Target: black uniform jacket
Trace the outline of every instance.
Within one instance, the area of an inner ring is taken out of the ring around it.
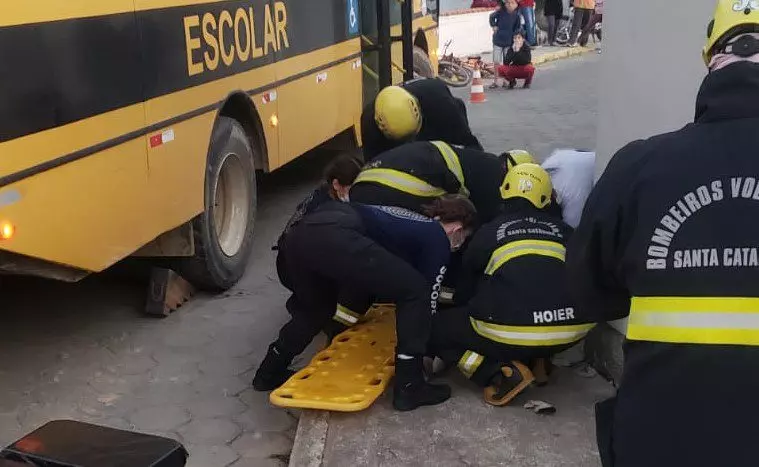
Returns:
[[[448,87],[443,81],[435,78],[422,78],[409,81],[400,85],[417,98],[422,115],[422,127],[415,139],[419,141],[429,141],[438,140],[466,147],[482,150],[482,146],[472,133],[469,124],[465,105],[463,101],[453,96]],[[364,161],[369,161],[381,153],[401,144],[402,142],[387,139],[378,128],[374,118],[375,110],[374,99],[364,109],[361,118],[361,125]]]
[[[518,199],[519,209],[509,209],[515,202],[507,204],[504,213],[479,229],[466,250],[462,274],[455,298],[458,305],[467,304],[472,318],[494,324],[517,326],[554,326],[584,324],[583,314],[572,305],[568,289],[564,264],[565,247],[572,229],[559,218],[530,207]],[[535,248],[548,254],[517,254],[529,249],[535,252]],[[498,257],[510,258],[491,271]]]
[[[615,155],[588,200],[583,217],[570,245],[568,263],[572,287],[579,305],[591,310],[599,319],[608,320],[629,316],[624,373],[616,402],[612,434],[617,467],[638,466],[759,466],[755,445],[759,436],[759,404],[755,401],[759,390],[759,258],[759,65],[745,62],[731,65],[706,77],[698,95],[695,122],[680,130],[629,144]]]
[[[414,142],[402,145],[381,154],[366,165],[365,169],[376,168],[392,169],[411,175],[451,194],[459,193],[461,188],[459,181],[446,164],[439,150],[433,144],[426,142]],[[502,202],[500,194],[500,187],[505,176],[503,165],[499,158],[495,155],[472,149],[453,147],[453,151],[457,154],[464,178],[465,186],[482,222],[487,222],[500,212]],[[433,198],[425,198],[400,192],[389,187],[372,182],[364,182],[358,181],[351,192],[351,199],[358,202],[372,204],[391,204],[419,212],[421,206],[430,202]]]

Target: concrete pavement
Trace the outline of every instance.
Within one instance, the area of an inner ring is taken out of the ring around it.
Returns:
[[[486,90],[487,102],[482,104],[469,104],[469,89],[456,89],[453,93],[467,102],[468,114],[474,134],[478,137],[486,150],[496,153],[518,148],[528,150],[541,160],[545,158],[557,147],[591,149],[595,147],[598,72],[600,57],[594,54],[546,64],[536,71],[531,90],[526,90],[519,87],[512,90],[506,89]]]
[[[288,316],[284,308],[285,290],[279,285],[270,248],[296,205],[315,184],[328,157],[316,155],[263,179],[258,215],[255,249],[247,275],[234,290],[219,296],[199,295],[166,320],[142,316],[146,284],[125,282],[121,274],[107,274],[92,277],[79,284],[65,284],[34,279],[2,277],[3,323],[0,332],[0,443],[3,447],[51,419],[66,418],[168,436],[183,442],[190,452],[189,467],[262,467],[287,465],[299,413],[271,407],[267,394],[256,393],[249,387],[253,372],[263,356],[266,348]]]
[[[287,465],[299,413],[271,407],[267,395],[251,391],[249,381],[268,344],[288,316],[283,306],[286,291],[278,284],[270,247],[297,203],[313,186],[327,158],[318,156],[306,159],[263,179],[254,255],[247,276],[229,293],[218,296],[200,295],[165,321],[142,316],[144,284],[125,282],[122,277],[98,276],[73,285],[26,278],[1,277],[3,324],[0,334],[0,445],[4,446],[51,419],[69,418],[170,436],[186,444],[190,451],[189,467],[246,466],[264,467]],[[533,90],[501,90],[488,92],[488,103],[470,107],[469,116],[484,145],[494,152],[523,146],[544,158],[554,146],[593,147],[595,116],[595,74],[598,58],[591,56],[546,65],[538,71]],[[480,403],[477,393],[465,386],[455,388],[457,394],[470,394],[472,403]],[[468,88],[455,91],[468,100]],[[483,420],[492,416],[491,412],[481,412]]]
[[[493,466],[588,467],[600,465],[596,448],[593,415],[593,404],[612,395],[613,387],[600,377],[581,369],[560,368],[545,388],[530,388],[508,407],[496,408],[484,403],[481,391],[454,371],[447,375],[455,393],[451,400],[439,406],[422,408],[409,413],[398,413],[392,409],[389,391],[368,410],[357,413],[334,413],[306,411],[302,414],[290,463],[291,467],[418,466]],[[468,105],[471,126],[487,150],[498,152],[514,148],[527,148],[542,160],[556,147],[593,148],[595,139],[597,78],[599,58],[594,55],[549,65],[539,71],[532,89],[497,90],[489,92],[487,104]],[[551,416],[537,415],[521,407],[530,398],[554,403],[558,412]],[[464,91],[458,90],[460,97],[468,98]]]

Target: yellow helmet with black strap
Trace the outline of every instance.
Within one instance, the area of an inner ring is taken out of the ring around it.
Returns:
[[[399,86],[388,86],[380,91],[375,100],[375,108],[374,119],[379,129],[387,139],[400,141],[409,139],[414,136],[420,131],[422,124],[422,116],[418,101],[411,93]]]
[[[528,151],[520,149],[515,149],[503,153],[500,157],[503,161],[505,170],[509,171],[512,168],[517,165],[527,163],[534,163],[536,162],[534,158]]]
[[[553,187],[550,176],[547,171],[537,164],[531,163],[524,163],[513,167],[507,174],[500,189],[501,196],[503,200],[518,198],[526,199],[536,207],[542,209],[548,206],[551,202]]]
[[[729,41],[738,35],[746,33],[759,32],[759,0],[719,0],[713,17],[707,28],[707,41],[702,52],[704,62],[709,65],[714,55],[724,51]],[[759,49],[752,48],[742,51],[738,48],[727,51],[739,55],[759,53]]]

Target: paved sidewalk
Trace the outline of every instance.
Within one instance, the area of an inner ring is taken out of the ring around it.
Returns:
[[[387,467],[411,466],[450,467],[458,466],[581,467],[601,466],[596,449],[593,404],[610,396],[613,391],[611,385],[598,376],[587,378],[572,370],[560,367],[552,376],[552,383],[542,388],[529,388],[507,407],[493,407],[484,402],[481,390],[452,370],[449,382],[453,384],[454,396],[441,406],[420,408],[412,412],[400,413],[392,410],[390,390],[367,411],[359,413],[335,413],[308,411],[302,415],[290,462],[290,467],[354,467],[358,466]],[[538,415],[523,408],[525,402],[535,399],[555,404],[557,411],[555,415]]]
[[[591,47],[556,47],[542,46],[532,51],[533,63],[536,67],[550,62],[583,54],[596,51],[596,49]]]

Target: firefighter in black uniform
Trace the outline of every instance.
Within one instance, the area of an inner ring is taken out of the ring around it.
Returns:
[[[356,179],[350,191],[350,200],[363,203],[403,207],[416,212],[422,212],[423,206],[442,194],[462,194],[468,196],[477,209],[479,218],[483,222],[488,222],[498,214],[501,208],[500,186],[508,169],[516,164],[535,161],[526,150],[514,150],[498,156],[478,150],[455,147],[441,141],[423,141],[404,144],[381,154],[366,165]]]
[[[454,97],[445,83],[435,78],[420,78],[395,86],[389,86],[380,91],[375,100],[369,103],[362,112],[361,123],[364,160],[368,162],[381,153],[406,142],[413,140],[429,141],[438,140],[466,147],[482,150],[482,146],[472,133],[469,126],[465,104],[459,99]]]
[[[381,154],[366,165],[351,187],[350,198],[360,203],[402,207],[422,214],[425,205],[432,199],[443,194],[465,194],[476,207],[479,220],[484,223],[488,222],[500,212],[502,203],[500,187],[506,172],[515,165],[535,161],[530,153],[524,150],[512,150],[498,156],[474,149],[453,147],[441,141],[406,143]],[[452,256],[441,294],[441,304],[449,305],[454,295],[462,258],[463,249]]]
[[[272,390],[284,383],[293,373],[287,368],[294,357],[300,354],[334,314],[339,291],[344,289],[363,290],[366,295],[386,298],[397,304],[397,329],[396,372],[393,403],[397,410],[411,410],[422,405],[436,405],[450,397],[450,387],[425,383],[422,359],[427,350],[432,317],[436,308],[436,300],[451,249],[460,245],[473,230],[476,219],[475,209],[465,197],[447,196],[434,201],[427,210],[428,217],[400,208],[331,202],[305,217],[292,228],[285,240],[288,251],[287,260],[297,306],[290,321],[280,330],[279,337],[270,347],[253,380],[254,389],[261,391]]]
[[[680,130],[629,144],[615,155],[588,200],[579,226],[571,243],[568,264],[571,285],[577,302],[606,321],[628,316],[623,375],[616,398],[597,405],[599,447],[605,467],[676,467],[754,466],[758,464],[756,447],[759,406],[754,399],[759,392],[759,187],[759,41],[759,7],[756,2],[721,0],[708,31],[709,38],[703,54],[709,70],[697,96],[695,122]]]
[[[464,266],[456,297],[456,308],[444,309],[437,313],[433,322],[432,351],[448,364],[457,364],[464,375],[485,389],[485,401],[494,405],[505,405],[532,382],[534,377],[524,362],[553,355],[579,342],[593,326],[570,301],[565,272],[565,247],[572,229],[559,218],[553,216],[546,210],[551,201],[552,186],[549,175],[537,164],[522,164],[509,171],[503,182],[504,212],[491,222],[481,227],[472,239],[464,257]]]

